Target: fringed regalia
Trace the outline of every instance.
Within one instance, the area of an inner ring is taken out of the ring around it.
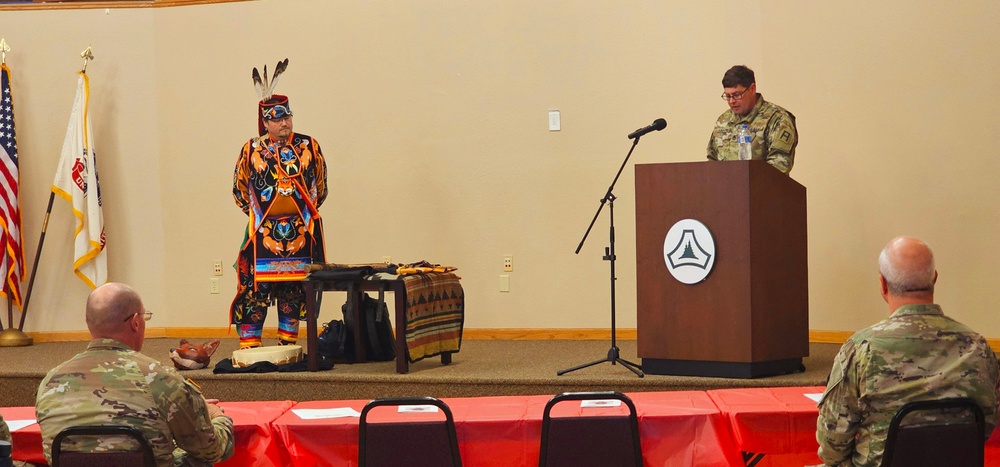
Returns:
[[[231,323],[239,325],[255,325],[259,344],[259,330],[263,323],[268,305],[277,301],[279,315],[284,318],[279,324],[279,338],[287,342],[295,342],[298,328],[297,320],[304,318],[304,293],[300,281],[306,277],[305,267],[309,264],[326,262],[322,226],[318,209],[327,196],[325,161],[318,143],[307,135],[292,133],[287,141],[272,141],[267,135],[252,139],[243,146],[235,171],[233,192],[236,203],[248,216],[247,231],[238,257],[237,266],[239,280],[237,294],[231,308]]]

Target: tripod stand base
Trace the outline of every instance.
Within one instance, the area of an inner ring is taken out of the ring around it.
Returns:
[[[636,374],[640,378],[645,377],[639,366],[629,361],[619,358],[620,351],[618,347],[612,346],[609,350],[606,358],[587,363],[563,370],[557,371],[557,376],[561,376],[567,373],[599,364],[605,362],[609,362],[613,365],[619,363],[624,367]]]

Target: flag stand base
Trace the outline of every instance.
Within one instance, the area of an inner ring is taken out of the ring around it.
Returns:
[[[0,334],[0,347],[8,347],[29,346],[33,344],[33,339],[17,329],[4,329]]]

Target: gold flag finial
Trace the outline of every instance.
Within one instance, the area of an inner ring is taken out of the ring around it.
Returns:
[[[82,71],[84,74],[86,71],[87,65],[89,61],[94,59],[94,55],[92,54],[92,50],[89,45],[80,55],[84,59],[84,63]]]
[[[5,64],[6,58],[6,52],[11,50],[9,46],[3,38],[0,38],[0,63]]]

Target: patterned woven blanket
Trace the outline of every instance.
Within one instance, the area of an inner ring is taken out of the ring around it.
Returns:
[[[402,277],[406,288],[407,304],[407,315],[406,338],[409,362],[415,362],[424,358],[435,356],[445,352],[456,352],[460,350],[464,320],[464,292],[457,276],[451,273],[427,273]]]

